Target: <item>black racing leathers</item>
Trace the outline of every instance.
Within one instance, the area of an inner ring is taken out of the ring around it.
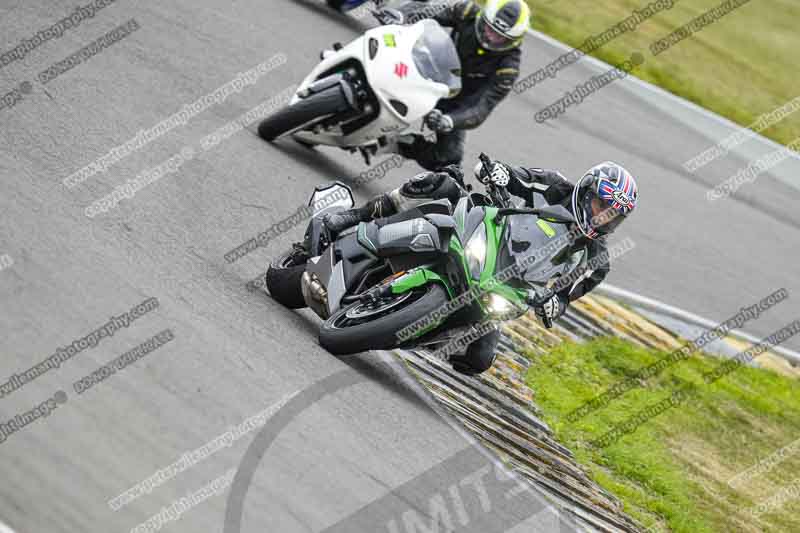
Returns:
[[[370,200],[364,206],[347,211],[353,216],[342,218],[341,227],[336,227],[337,232],[360,221],[374,220],[379,217],[387,217],[412,208],[421,203],[432,200],[446,198],[455,204],[460,196],[467,194],[462,184],[460,172],[454,172],[451,166],[440,172],[429,172],[418,174],[400,187]],[[508,193],[523,199],[528,207],[541,207],[534,204],[534,193],[540,193],[549,205],[560,204],[573,214],[571,198],[575,186],[558,172],[536,168],[526,168],[506,164],[510,175],[510,180],[507,186]],[[594,270],[587,271],[577,283],[560,291],[559,295],[565,304],[581,297],[589,292],[602,282],[610,271],[610,264],[607,260],[595,266]],[[582,236],[573,242],[573,251],[587,249],[587,262],[599,257],[607,257],[607,241],[603,235],[593,240]]]
[[[447,6],[443,4],[414,2],[421,4],[420,8],[407,16],[407,23],[415,22],[424,18],[432,18],[443,26],[452,28],[452,37],[458,51],[462,70],[462,90],[455,98],[442,100],[437,107],[452,117],[456,129],[473,129],[482,124],[501,100],[509,94],[519,74],[521,50],[517,48],[501,52],[490,52],[482,49],[478,41],[476,31],[476,19],[480,11],[479,5],[470,0],[465,0]],[[416,18],[413,13],[420,13]]]
[[[460,181],[454,178],[452,171],[445,172],[431,172],[419,174],[400,187],[389,192],[380,204],[385,206],[381,216],[388,216],[401,210],[409,209],[420,203],[436,199],[447,198],[455,205],[459,196],[467,194]],[[549,205],[560,204],[573,214],[571,198],[575,186],[558,172],[537,168],[527,168],[505,164],[510,174],[510,180],[507,186],[508,193],[523,199],[528,207],[541,207],[534,205],[534,193],[540,193]],[[605,279],[610,270],[610,264],[607,259],[593,270],[587,271],[577,283],[558,292],[564,302],[574,301],[592,290]],[[573,242],[573,251],[587,249],[587,261],[600,257],[607,257],[607,241],[605,235],[592,240],[582,236]],[[360,220],[369,220],[375,218],[370,202],[362,210],[364,217]]]
[[[435,170],[447,164],[461,163],[464,151],[464,130],[477,128],[485,121],[497,105],[508,95],[519,75],[521,52],[519,48],[498,52],[485,51],[479,44],[476,32],[476,20],[481,8],[474,2],[467,0],[448,5],[436,2],[409,2],[403,8],[407,23],[414,23],[425,18],[432,18],[445,27],[452,28],[452,36],[461,62],[462,76],[462,90],[455,98],[441,100],[436,107],[453,119],[454,131],[438,136],[437,142],[427,141],[419,135],[411,146],[407,145],[401,153],[406,157],[417,160],[420,165],[429,170]]]
[[[543,195],[548,204],[552,205],[561,204],[574,215],[571,201],[574,185],[558,172],[537,168],[526,168],[517,166],[505,165],[510,171],[510,180],[507,188],[510,193],[525,200],[527,206],[534,207],[534,193],[538,193]],[[576,300],[589,292],[602,282],[610,271],[610,262],[604,261],[595,269],[586,273],[584,278],[572,287],[565,288],[560,294],[572,301]],[[593,240],[582,236],[573,243],[573,249],[577,250],[583,248],[587,248],[587,260],[591,261],[595,257],[606,256],[607,248],[607,241],[604,235]]]

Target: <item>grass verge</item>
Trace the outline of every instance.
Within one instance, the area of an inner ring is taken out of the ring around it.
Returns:
[[[727,484],[732,478],[800,437],[800,382],[763,369],[742,367],[709,386],[701,378],[720,364],[720,359],[708,356],[695,356],[674,366],[579,421],[568,422],[567,414],[620,380],[633,376],[637,370],[667,355],[615,339],[603,338],[580,344],[565,343],[543,356],[530,356],[534,362],[525,378],[547,420],[561,442],[568,446],[597,482],[620,498],[631,515],[647,527],[656,525],[656,531],[692,532],[741,531],[800,531],[800,498],[794,497],[778,508],[760,516],[753,516],[749,511],[800,477],[800,447],[769,471],[740,483]],[[589,444],[620,423],[664,399],[686,384],[696,385],[691,399],[654,417],[618,441],[600,450]]]
[[[796,81],[797,51],[800,46],[800,34],[797,30],[797,22],[800,18],[800,3],[795,0],[752,0],[657,56],[650,54],[649,45],[719,4],[723,0],[674,0],[673,7],[662,11],[592,53],[596,57],[612,64],[619,64],[630,57],[632,51],[640,51],[645,57],[645,63],[634,71],[634,75],[719,114],[745,127],[753,123],[759,115],[772,111],[800,95]],[[534,28],[574,47],[579,47],[589,36],[598,34],[631,16],[632,12],[650,4],[651,0],[574,0],[570,2],[555,2],[551,0],[528,0],[534,12]],[[761,132],[766,136],[784,145],[800,137],[800,111]]]

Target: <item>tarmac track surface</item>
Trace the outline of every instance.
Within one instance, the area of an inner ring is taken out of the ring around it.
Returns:
[[[33,90],[11,108],[0,109],[0,253],[7,253],[14,264],[0,271],[0,384],[150,297],[157,297],[160,307],[0,400],[0,421],[6,421],[64,390],[68,401],[0,443],[0,519],[20,533],[126,531],[247,459],[252,468],[246,492],[240,470],[229,500],[216,495],[163,528],[168,531],[279,531],[322,531],[357,517],[359,531],[391,530],[407,510],[429,515],[430,503],[481,468],[478,450],[427,405],[426,398],[384,354],[369,354],[337,360],[316,343],[316,321],[307,313],[290,312],[244,284],[263,271],[268,261],[303,233],[300,226],[231,265],[223,254],[303,206],[314,185],[357,174],[366,168],[356,157],[330,149],[310,151],[288,142],[265,145],[250,127],[190,161],[109,212],[89,220],[83,209],[133,176],[160,163],[246,111],[301,80],[323,47],[355,37],[361,23],[331,13],[314,2],[240,0],[224,6],[205,0],[168,2],[119,0],[80,25],[0,70],[0,95],[29,80]],[[799,220],[794,209],[800,193],[778,174],[794,171],[790,160],[733,198],[708,204],[704,192],[748,163],[735,153],[691,176],[680,165],[730,131],[726,125],[624,80],[609,86],[552,123],[536,124],[534,113],[598,71],[583,61],[540,86],[505,101],[485,126],[469,135],[469,162],[482,150],[499,159],[561,170],[574,177],[596,162],[611,159],[625,164],[640,179],[641,207],[624,232],[638,247],[617,262],[609,282],[721,320],[783,286],[795,294]],[[277,53],[287,54],[287,63],[76,188],[66,189],[61,180],[97,157]],[[297,409],[281,430],[259,458],[248,435],[115,512],[106,501],[254,414],[282,402]],[[14,1],[0,5],[1,49],[6,50],[73,11],[73,3]],[[79,396],[71,384],[166,328],[175,339]],[[43,86],[35,75],[131,18],[140,29]],[[551,514],[537,514],[537,497],[527,494],[521,504],[493,514],[498,528],[509,515],[520,519],[514,531],[555,530]],[[744,329],[766,335],[797,317],[797,302],[793,297]],[[533,37],[526,44],[524,73],[550,62],[560,51]],[[357,190],[359,201],[401,183],[417,167],[411,164]],[[301,405],[291,402],[342,371],[353,383]],[[471,512],[480,505],[475,491],[466,495]],[[472,515],[463,530],[480,527],[481,519]],[[242,517],[229,516],[238,496]],[[770,150],[752,142],[746,150]]]

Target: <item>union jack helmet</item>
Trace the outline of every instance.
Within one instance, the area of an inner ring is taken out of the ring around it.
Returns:
[[[587,171],[573,190],[572,199],[572,205],[577,224],[582,233],[590,239],[594,239],[601,235],[607,235],[613,232],[633,211],[637,205],[638,193],[638,187],[634,178],[625,168],[613,162],[607,161],[594,166]],[[592,203],[594,199],[599,200],[605,208],[603,212],[593,216]]]

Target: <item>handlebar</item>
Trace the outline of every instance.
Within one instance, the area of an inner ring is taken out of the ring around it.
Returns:
[[[540,214],[540,210],[532,208],[502,208],[498,210],[495,218],[497,219],[505,217],[511,215],[521,215],[525,214],[530,215],[536,215]]]

